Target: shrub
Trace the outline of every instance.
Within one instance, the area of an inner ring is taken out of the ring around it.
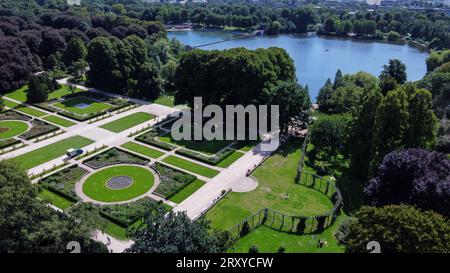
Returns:
[[[43,121],[41,120],[35,119],[30,123],[32,123],[32,127],[27,131],[18,137],[24,138],[23,139],[27,140],[41,136],[58,130],[60,128],[56,126]]]
[[[151,167],[160,175],[160,183],[156,189],[155,189],[154,193],[168,199],[196,180],[196,177],[190,174],[188,174],[157,162]]]
[[[70,200],[75,202],[79,200],[79,198],[75,191],[75,185],[82,177],[88,173],[87,169],[82,168],[77,165],[73,165],[47,177],[40,180],[39,183],[41,185],[45,188]]]
[[[259,253],[259,250],[257,246],[256,245],[252,245],[249,249],[249,253]]]
[[[85,164],[95,169],[101,168],[107,166],[117,164],[132,164],[145,165],[149,163],[149,160],[120,149],[116,148],[112,148],[89,159],[83,162]]]

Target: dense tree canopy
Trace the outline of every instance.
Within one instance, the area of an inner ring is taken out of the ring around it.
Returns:
[[[237,48],[221,51],[215,50],[211,51],[197,50],[190,51],[182,56],[181,60],[176,72],[175,83],[178,90],[176,97],[177,102],[193,104],[193,96],[202,96],[204,104],[232,105],[243,104],[241,105],[256,104],[266,102],[277,83],[284,81],[295,80],[295,70],[292,59],[288,55],[285,50],[279,48],[259,49],[253,51],[242,48]]]
[[[354,74],[348,74],[343,76],[341,71],[338,69],[333,83],[329,80],[327,80],[324,86],[320,90],[317,99],[320,111],[326,113],[346,113],[359,106],[363,95],[369,90],[377,89],[378,80],[371,74],[361,71]]]
[[[448,219],[434,212],[428,211],[423,212],[410,206],[394,206],[392,205],[378,208],[374,207],[363,207],[353,215],[349,222],[341,226],[338,236],[341,242],[346,248],[346,252],[351,253],[366,253],[370,251],[366,249],[368,242],[375,241],[380,243],[382,253],[446,253],[450,248],[450,224]]]
[[[133,232],[132,238],[134,242],[132,246],[126,250],[126,252],[137,253],[212,253],[223,252],[226,248],[227,241],[223,235],[210,231],[209,224],[206,219],[202,218],[196,221],[189,219],[185,213],[177,213],[171,212],[167,213],[163,206],[158,206],[157,208],[148,209],[144,214],[142,222]]]
[[[367,183],[364,191],[370,203],[374,205],[397,204],[403,203],[413,205],[426,210],[430,209],[450,217],[450,161],[444,154],[418,149],[408,149],[408,150],[390,153],[384,158],[377,171],[376,176]]]
[[[6,161],[0,161],[0,252],[51,252],[65,252],[68,241],[76,241],[80,243],[82,252],[105,252],[107,251],[105,246],[91,240],[92,228],[81,221],[78,221],[65,215],[58,213],[46,205],[44,202],[37,198],[38,191],[36,187],[32,186],[30,181],[23,170],[18,167],[14,162]]]

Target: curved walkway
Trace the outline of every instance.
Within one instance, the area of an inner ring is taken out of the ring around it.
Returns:
[[[136,201],[145,197],[149,197],[153,198],[152,193],[160,183],[160,179],[158,174],[151,168],[147,165],[143,166],[144,165],[128,164],[117,164],[115,165],[111,165],[100,168],[93,171],[87,175],[84,176],[81,180],[76,183],[75,187],[75,191],[77,195],[81,198],[83,202],[86,202],[98,205],[106,205],[123,204],[130,203]],[[154,182],[150,190],[143,194],[139,196],[125,201],[111,202],[104,202],[95,200],[86,195],[83,191],[83,185],[88,178],[94,174],[107,168],[113,167],[116,166],[135,166],[142,167],[148,170],[153,174],[154,178]]]

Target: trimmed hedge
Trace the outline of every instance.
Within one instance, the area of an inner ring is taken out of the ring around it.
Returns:
[[[8,138],[10,139],[0,140],[0,149],[6,148],[12,146],[16,144],[20,143],[22,142],[18,140],[13,138]]]
[[[103,152],[82,162],[92,168],[97,169],[108,166],[118,164],[131,164],[144,165],[149,164],[150,160],[121,149],[114,147]]]
[[[78,93],[68,94],[58,99],[53,100],[43,103],[36,104],[36,106],[45,110],[58,113],[59,115],[73,119],[77,121],[85,121],[105,114],[112,111],[118,110],[125,107],[134,104],[124,99],[115,98],[89,91],[84,91],[86,92]],[[80,97],[78,96],[82,96],[100,101],[106,103],[113,105],[111,108],[96,112],[85,115],[81,115],[68,111],[63,110],[53,106],[49,104],[60,101],[61,101],[75,97]]]
[[[183,189],[197,179],[194,175],[189,174],[172,168],[166,165],[157,162],[151,166],[160,176],[160,183],[153,193],[154,193],[166,199],[168,199]]]
[[[153,128],[148,131],[136,137],[135,140],[158,147],[162,149],[170,151],[175,149],[177,147],[171,144],[155,139],[162,131],[158,128]]]
[[[75,184],[85,175],[90,172],[89,171],[76,165],[73,165],[49,176],[40,180],[38,185],[41,185],[48,190],[60,195],[65,198],[74,202],[78,202],[79,198],[75,191]]]
[[[25,139],[26,140],[27,140],[41,136],[55,131],[59,130],[59,127],[56,126],[48,123],[44,121],[36,119],[35,119],[30,122],[34,125],[30,128],[30,129],[18,137]]]
[[[160,202],[152,199],[148,197],[143,198],[131,203],[113,205],[101,206],[97,206],[99,210],[101,215],[105,218],[116,224],[125,228],[129,227],[131,225],[141,218],[146,209],[150,206],[155,205]]]
[[[2,113],[0,113],[0,120],[15,120],[30,121],[32,118],[27,115],[22,114],[18,112],[14,111],[10,109]]]
[[[194,159],[208,164],[215,165],[216,165],[226,158],[234,152],[234,149],[227,148],[222,150],[214,155],[210,156],[205,155],[192,150],[182,149],[177,150],[175,153]]]

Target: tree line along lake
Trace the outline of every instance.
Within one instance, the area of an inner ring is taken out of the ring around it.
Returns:
[[[200,49],[210,50],[217,49],[221,50],[238,47],[244,47],[250,49],[276,47],[284,48],[294,61],[296,68],[296,73],[299,83],[303,85],[308,85],[311,98],[315,102],[319,90],[328,78],[333,79],[338,68],[345,74],[354,73],[360,71],[366,71],[378,77],[384,64],[387,64],[389,59],[400,59],[407,67],[408,81],[420,80],[426,74],[426,59],[429,53],[410,46],[374,41],[364,41],[348,39],[331,38],[314,35],[283,34],[272,36],[254,36],[217,43],[216,42],[236,37],[236,33],[224,31],[206,31],[188,30],[186,31],[175,31],[167,33],[169,38],[175,38],[184,44],[193,47],[208,44]]]

